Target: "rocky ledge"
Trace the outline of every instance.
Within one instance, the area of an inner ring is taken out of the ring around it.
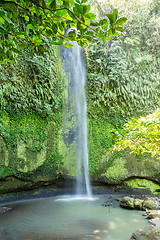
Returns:
[[[160,240],[160,199],[157,197],[152,197],[143,199],[131,197],[125,196],[127,197],[123,197],[120,202],[120,206],[125,208],[130,209],[145,210],[144,217],[150,219],[148,222],[148,223],[144,229],[140,229],[134,232],[131,237],[130,240]]]
[[[132,234],[131,239],[129,240],[160,240],[160,218],[158,217],[155,218],[151,220],[149,220],[149,222],[146,227],[142,230],[138,230]]]
[[[160,206],[160,202],[158,198],[154,198],[142,199],[130,197],[126,196],[127,197],[123,197],[120,202],[120,206],[128,209],[146,210],[148,209],[151,210],[157,210],[159,207]]]

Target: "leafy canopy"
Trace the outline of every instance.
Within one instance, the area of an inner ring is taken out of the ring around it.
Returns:
[[[1,0],[0,3],[0,64],[13,63],[13,55],[18,54],[20,49],[28,47],[32,50],[37,51],[45,51],[43,35],[51,38],[50,44],[62,45],[68,48],[73,45],[67,41],[76,41],[82,47],[92,41],[93,36],[101,39],[105,42],[115,36],[117,36],[125,30],[121,27],[128,19],[124,17],[118,19],[118,11],[116,8],[112,14],[105,14],[106,18],[96,22],[96,15],[90,12],[91,4],[86,4],[87,0],[16,0]],[[65,32],[68,25],[71,29],[67,37]],[[25,23],[23,27],[18,27],[17,23],[21,26],[21,23]]]
[[[132,119],[125,124],[123,129],[116,132],[118,136],[118,141],[115,146],[114,149],[119,151],[128,147],[131,149],[131,153],[142,154],[146,152],[152,154],[152,156],[159,155],[160,157],[160,109],[157,109],[155,112],[145,117],[142,117],[138,119]]]

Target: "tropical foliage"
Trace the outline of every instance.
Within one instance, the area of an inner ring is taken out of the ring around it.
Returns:
[[[90,43],[94,34],[97,38],[101,38],[105,42],[113,36],[117,36],[124,31],[122,27],[123,23],[125,23],[127,19],[124,17],[118,19],[118,10],[116,9],[110,14],[105,14],[104,18],[97,22],[92,20],[96,19],[96,15],[90,12],[91,4],[86,4],[87,0],[46,0],[18,0],[16,1],[4,0],[0,2],[0,63],[3,64],[10,62],[11,63],[15,62],[13,58],[14,54],[18,54],[21,49],[28,47],[36,52],[45,51],[45,48],[43,36],[51,37],[50,44],[58,45],[62,45],[68,48],[73,45],[67,41],[76,41],[81,46]],[[66,36],[66,30],[67,26],[71,26],[71,30]],[[17,28],[17,21],[20,27],[22,22],[22,27]]]
[[[64,79],[62,68],[60,56],[59,52],[56,46],[50,46],[46,41],[45,45],[48,49],[48,51],[40,55],[36,55],[28,49],[23,49],[20,54],[15,57],[15,64],[11,64],[10,66],[1,66],[0,71],[0,111],[6,111],[12,115],[22,112],[24,113],[35,112],[42,116],[49,116],[53,115],[53,112],[60,111],[62,104],[63,94],[62,96],[63,88],[63,77]]]
[[[155,112],[145,117],[142,117],[138,119],[132,119],[125,124],[123,129],[116,132],[116,133],[118,137],[118,141],[115,146],[114,149],[119,151],[128,147],[131,149],[131,153],[142,154],[146,152],[151,154],[152,156],[159,155],[160,158],[160,109],[157,109]]]
[[[128,20],[125,25],[126,31],[118,37],[115,37],[111,40],[103,44],[96,39],[87,47],[86,51],[88,67],[88,90],[90,102],[89,107],[89,111],[92,115],[96,111],[101,111],[102,115],[121,114],[135,116],[150,112],[158,106],[156,104],[160,97],[160,71],[159,73],[160,55],[159,53],[160,45],[159,31],[160,27],[160,14],[159,16],[160,3],[158,0],[146,1],[130,0],[132,1],[117,0],[119,1],[109,0],[108,6],[101,2],[98,5],[101,10],[101,17],[107,11],[113,11],[111,10],[118,7],[119,14],[127,16]]]

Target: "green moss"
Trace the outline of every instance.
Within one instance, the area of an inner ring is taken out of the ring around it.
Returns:
[[[112,131],[114,127],[108,121],[102,117],[95,116],[94,118],[90,116],[89,121],[89,135],[88,133],[89,141],[89,162],[90,172],[92,175],[96,175],[100,173],[104,167],[104,166],[107,162],[110,156],[110,154],[108,150],[112,145],[112,141],[113,137],[111,131]]]
[[[0,188],[0,193],[8,193],[22,191],[30,189],[32,187],[33,183],[28,181],[23,181],[19,179],[12,177],[8,177],[7,180],[3,181],[1,181]]]
[[[116,182],[117,183],[121,181],[122,180],[127,177],[128,173],[127,169],[123,166],[125,166],[126,159],[122,158],[119,158],[115,159],[113,163],[107,170],[105,174],[102,174],[102,177],[106,177],[108,180],[108,182],[112,183]]]
[[[60,164],[59,159],[61,158],[59,153],[57,149],[58,143],[59,127],[61,120],[59,113],[55,114],[54,118],[56,121],[50,118],[44,118],[37,114],[33,113],[28,115],[24,114],[10,116],[6,111],[1,112],[1,116],[3,127],[2,137],[0,140],[1,144],[0,149],[0,165],[14,169],[15,172],[19,171],[19,175],[21,178],[23,174],[20,174],[20,172],[25,173],[30,172],[28,175],[29,177],[30,173],[40,167],[45,165],[46,175],[48,172],[51,176],[51,170],[53,176],[58,175],[60,171],[59,172]],[[40,170],[41,173],[45,171]]]
[[[135,178],[137,179],[129,180],[125,181],[124,183],[128,186],[132,188],[143,188],[141,189],[149,188],[152,193],[156,193],[157,190],[160,190],[160,185],[157,184],[149,180],[145,179]]]
[[[12,175],[16,174],[16,173],[15,169],[9,168],[11,167],[6,167],[0,166],[0,180],[2,178],[6,178],[4,177]]]
[[[59,151],[62,157],[64,162],[63,163],[64,170],[63,171],[64,175],[67,175],[71,177],[75,177],[76,173],[75,164],[76,159],[75,158],[75,144],[74,140],[68,147],[65,143],[62,134],[59,141],[59,147],[58,145]]]

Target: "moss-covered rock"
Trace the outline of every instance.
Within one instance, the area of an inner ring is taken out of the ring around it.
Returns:
[[[11,191],[16,191],[20,189],[27,188],[32,188],[35,183],[42,182],[52,182],[56,180],[62,172],[63,161],[58,149],[59,121],[56,121],[52,118],[43,118],[36,114],[31,114],[27,116],[22,114],[18,116],[11,117],[5,112],[1,112],[1,116],[3,119],[3,131],[1,132],[0,145],[0,175],[1,183],[0,192],[4,192],[6,187],[6,192]],[[9,181],[11,176],[13,177],[14,181]]]
[[[130,209],[134,209],[134,198],[128,197],[123,197],[120,202],[120,206],[126,208]]]
[[[120,206],[126,208],[130,209],[145,210],[157,210],[159,206],[159,203],[154,200],[150,199],[144,200],[145,199],[140,199],[126,196],[122,198],[120,202]]]
[[[130,239],[131,240],[159,240],[160,238],[160,222],[158,217],[156,220],[155,218],[155,220],[151,225],[150,223],[146,225],[147,226],[143,229],[140,229],[133,233]]]
[[[88,127],[89,131],[88,135],[89,143],[89,164],[90,172],[92,180],[104,182],[108,184],[125,184],[132,188],[147,188],[154,192],[159,189],[160,181],[160,161],[155,157],[153,158],[150,154],[138,155],[130,154],[130,149],[118,152],[112,151],[112,147],[114,143],[115,132],[117,128],[121,128],[125,121],[125,116],[118,116],[115,114],[111,115],[107,115],[107,113],[102,114],[101,109],[93,108],[92,102],[89,102],[89,116]],[[154,183],[157,182],[157,184]]]
[[[143,210],[149,209],[152,210],[157,210],[158,208],[158,204],[154,201],[150,199],[146,200],[143,202]]]
[[[135,199],[134,204],[134,208],[138,210],[142,210],[143,206],[143,204],[144,200],[139,199]]]
[[[9,177],[8,177],[4,180],[2,181],[1,179],[0,186],[0,193],[6,193],[15,192],[27,190],[32,189],[34,186],[32,182],[31,181],[27,181],[21,180],[13,176]]]

